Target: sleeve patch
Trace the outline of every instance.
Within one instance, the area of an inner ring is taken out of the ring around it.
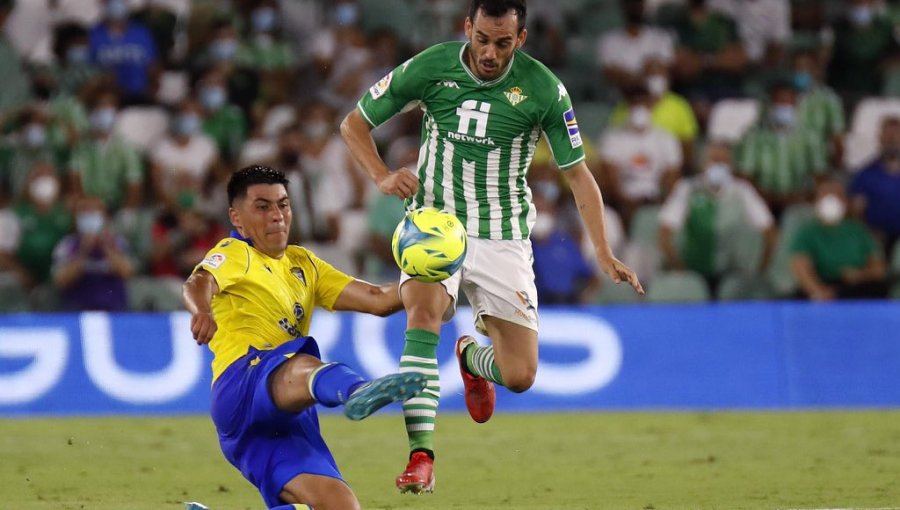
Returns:
[[[221,265],[226,260],[226,256],[221,253],[212,253],[199,264],[206,266],[212,269],[218,269]]]
[[[388,89],[390,85],[393,75],[393,71],[388,73],[388,74],[369,89],[372,99],[377,99],[381,97]]]
[[[570,108],[565,111],[563,115],[572,148],[577,148],[583,145],[582,140],[573,108]]]

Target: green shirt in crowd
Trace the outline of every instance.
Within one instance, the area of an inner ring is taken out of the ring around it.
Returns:
[[[765,127],[753,129],[739,144],[736,152],[739,171],[752,179],[761,190],[778,194],[785,194],[804,191],[810,184],[812,175],[826,171],[828,148],[820,133],[802,126],[797,126],[792,131],[784,132]]]
[[[826,225],[817,220],[812,220],[798,229],[791,241],[791,253],[795,255],[804,254],[810,257],[818,275],[824,282],[840,282],[842,270],[846,268],[863,269],[871,256],[878,255],[878,247],[876,241],[866,227],[857,220],[847,219],[836,225]]]
[[[801,124],[807,128],[818,133],[825,138],[844,133],[846,126],[845,116],[841,99],[832,89],[823,85],[812,88],[803,94],[798,105],[798,117]]]
[[[144,171],[140,157],[136,150],[117,137],[112,136],[107,141],[89,140],[81,143],[74,149],[70,167],[71,172],[79,175],[84,193],[100,197],[111,211],[123,205],[128,186],[143,181]]]
[[[218,148],[220,154],[230,159],[235,159],[239,154],[246,137],[247,130],[245,117],[241,109],[233,105],[226,105],[214,112],[205,119],[203,126],[204,132],[214,140]]]
[[[21,230],[20,241],[16,256],[17,260],[40,284],[49,280],[54,248],[59,241],[69,232],[72,222],[72,217],[64,205],[57,203],[45,214],[40,214],[32,204],[23,202],[13,207],[19,221]]]

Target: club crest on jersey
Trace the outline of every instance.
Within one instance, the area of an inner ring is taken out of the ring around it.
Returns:
[[[508,91],[503,93],[507,98],[512,106],[516,106],[520,103],[528,98],[528,96],[522,94],[522,89],[516,86],[512,88]]]
[[[390,85],[392,78],[393,71],[388,73],[388,74],[369,89],[369,91],[373,99],[377,99],[381,97],[388,89]]]
[[[570,108],[565,111],[563,115],[572,148],[576,148],[582,146],[582,140],[573,108]]]
[[[304,271],[299,267],[292,267],[291,269],[291,273],[296,277],[305,285],[307,285],[307,281],[306,280]]]

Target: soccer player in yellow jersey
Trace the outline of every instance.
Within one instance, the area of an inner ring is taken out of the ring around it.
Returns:
[[[287,246],[288,232],[292,216],[283,172],[256,165],[237,171],[228,183],[229,215],[235,231],[209,252],[184,285],[184,299],[191,316],[192,334],[199,345],[208,344],[214,354],[211,413],[225,457],[259,490],[268,508],[280,510],[311,508],[318,510],[361,508],[355,496],[344,481],[320,433],[315,403],[330,407],[343,405],[345,414],[353,420],[363,419],[388,403],[412,398],[424,389],[427,379],[419,373],[393,374],[368,382],[342,363],[322,363],[316,341],[307,335],[314,306],[331,310],[351,310],[385,316],[402,308],[397,283],[378,287],[342,273],[301,246]]]

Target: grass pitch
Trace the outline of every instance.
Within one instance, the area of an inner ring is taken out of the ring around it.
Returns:
[[[394,411],[356,424],[333,414],[323,418],[323,430],[345,475],[365,509],[505,509],[735,509],[900,507],[900,411],[835,412],[613,413],[522,415],[497,415],[486,425],[476,425],[463,415],[440,415],[438,425],[437,492],[427,496],[398,495],[392,482],[407,460],[402,418]],[[204,417],[181,418],[5,419],[0,422],[0,509],[19,510],[147,510],[180,509],[187,500],[201,501],[215,510],[263,509],[262,502],[252,487],[221,457],[210,421]]]

